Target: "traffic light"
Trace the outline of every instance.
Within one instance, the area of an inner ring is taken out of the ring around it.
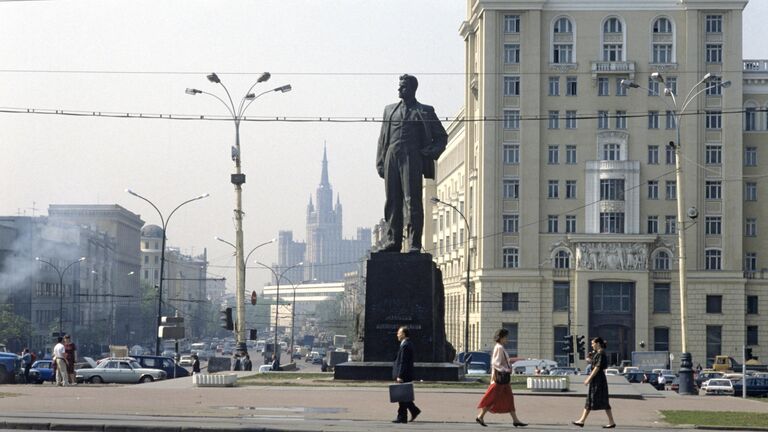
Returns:
[[[257,329],[250,329],[249,334],[249,340],[250,340],[254,341],[258,339],[257,334]]]
[[[565,335],[567,336],[563,336],[563,343],[562,350],[565,354],[566,353],[570,354],[574,352],[574,339],[573,335]]]
[[[582,361],[586,357],[585,338],[583,335],[580,335],[576,337],[576,350],[578,353],[579,357]]]
[[[233,330],[234,328],[232,313],[232,309],[233,308],[229,307],[220,311],[220,323],[221,327],[227,330]]]

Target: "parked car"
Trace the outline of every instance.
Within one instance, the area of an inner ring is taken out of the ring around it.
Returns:
[[[181,366],[186,367],[190,367],[192,366],[194,362],[194,358],[190,355],[182,355],[178,363]]]
[[[55,376],[53,372],[53,364],[52,360],[36,360],[32,365],[30,369],[30,382],[41,384],[46,381],[55,382]]]
[[[488,373],[486,369],[486,367],[485,363],[481,362],[470,362],[468,366],[467,367],[467,375],[484,375]]]
[[[698,388],[702,388],[703,383],[713,378],[722,378],[724,374],[722,372],[711,370],[706,371],[700,371],[695,380],[696,385]]]
[[[174,358],[160,356],[146,355],[130,356],[134,359],[144,368],[158,369],[163,370],[166,374],[166,378],[177,378],[186,377],[190,375],[188,370],[175,363]]]
[[[633,373],[636,372],[642,372],[639,367],[631,366],[627,366],[623,368],[623,374]]]
[[[258,373],[262,373],[271,372],[272,370],[272,366],[268,364],[263,365],[259,366]]]
[[[607,368],[605,371],[606,375],[612,375],[610,376],[620,375],[619,370],[616,368]]]
[[[675,392],[679,392],[679,379],[676,375],[672,382],[671,380],[670,390]]]
[[[747,385],[747,396],[765,397],[768,396],[768,377],[764,376],[746,377]],[[743,392],[743,380],[733,384],[734,394],[736,396],[741,396]]]
[[[23,382],[23,371],[21,357],[16,354],[8,352],[0,352],[0,384],[12,384],[16,382]]]
[[[549,375],[554,376],[578,375],[578,371],[576,368],[568,367],[556,367],[558,368],[554,368],[549,371]]]
[[[491,355],[490,353],[481,351],[471,351],[468,353],[469,363],[483,363],[485,367],[485,373],[490,373]],[[465,352],[461,352],[457,354],[456,361],[460,363],[465,363]]]
[[[653,387],[658,390],[664,390],[666,385],[659,384],[658,379],[659,375],[656,373],[645,372],[639,371],[641,372],[631,372],[622,375],[631,383],[645,383],[649,384]]]
[[[92,368],[84,369],[76,369],[75,373],[78,382],[103,383],[140,383],[151,382],[155,380],[162,380],[166,378],[166,372],[159,369],[143,368],[134,358],[109,358],[102,361]]]
[[[730,380],[722,378],[713,378],[703,383],[701,388],[704,392],[705,395],[734,395],[734,388],[732,383]]]

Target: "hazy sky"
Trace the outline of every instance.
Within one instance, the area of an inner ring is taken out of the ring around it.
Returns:
[[[284,0],[172,1],[54,0],[0,3],[0,108],[35,108],[85,111],[217,116],[227,112],[213,97],[184,95],[185,87],[195,87],[224,96],[222,89],[206,81],[205,74],[216,71],[238,101],[262,71],[271,71],[273,79],[256,87],[259,91],[291,83],[293,92],[266,94],[251,105],[247,115],[265,117],[352,118],[381,116],[384,105],[396,101],[397,76],[407,71],[420,77],[419,100],[435,106],[439,117],[453,117],[463,105],[464,47],[457,28],[465,17],[465,0]],[[234,241],[234,192],[228,176],[234,171],[229,151],[235,139],[232,121],[107,118],[0,113],[0,215],[24,214],[44,214],[49,204],[117,203],[141,215],[146,222],[160,224],[152,207],[124,192],[127,186],[150,199],[167,214],[184,200],[208,191],[212,197],[187,205],[175,214],[168,227],[169,244],[195,255],[207,247],[212,273],[228,276],[228,286],[234,286],[233,258],[229,247],[212,239],[215,235]],[[344,235],[351,238],[357,226],[373,226],[383,214],[383,184],[374,171],[374,157],[379,125],[375,122],[245,122],[241,128],[243,168],[248,177],[243,191],[246,249],[276,236],[279,229],[293,229],[294,237],[304,241],[306,203],[319,182],[323,144],[327,143],[331,184],[344,206]],[[768,58],[765,24],[768,20],[768,0],[752,0],[745,10],[744,58]],[[249,289],[258,287],[269,278],[265,270],[249,269]],[[274,262],[276,246],[266,246],[253,255],[261,261]]]

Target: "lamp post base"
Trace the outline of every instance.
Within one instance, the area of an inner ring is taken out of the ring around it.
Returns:
[[[692,355],[685,352],[681,354],[680,367],[678,376],[679,386],[678,393],[682,395],[696,395],[698,394],[693,376],[692,363]]]

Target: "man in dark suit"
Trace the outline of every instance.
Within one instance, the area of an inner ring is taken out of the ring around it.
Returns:
[[[409,338],[410,333],[408,327],[400,327],[397,333],[397,337],[400,342],[400,347],[395,361],[393,365],[393,379],[399,383],[413,382],[414,368],[414,359],[413,348]],[[398,413],[397,417],[392,423],[408,423],[407,414],[409,410],[412,416],[411,421],[412,423],[422,411],[414,404],[413,400],[408,402],[399,402]]]
[[[419,83],[415,77],[407,74],[400,77],[398,92],[401,101],[385,107],[378,145],[376,166],[379,176],[385,180],[385,218],[388,225],[388,229],[382,251],[389,252],[399,252],[402,248],[404,217],[409,243],[409,253],[419,253],[422,246],[422,235],[424,220],[422,197],[422,177],[435,178],[435,161],[445,149],[447,142],[447,134],[436,114],[433,107],[419,103],[414,96]]]

